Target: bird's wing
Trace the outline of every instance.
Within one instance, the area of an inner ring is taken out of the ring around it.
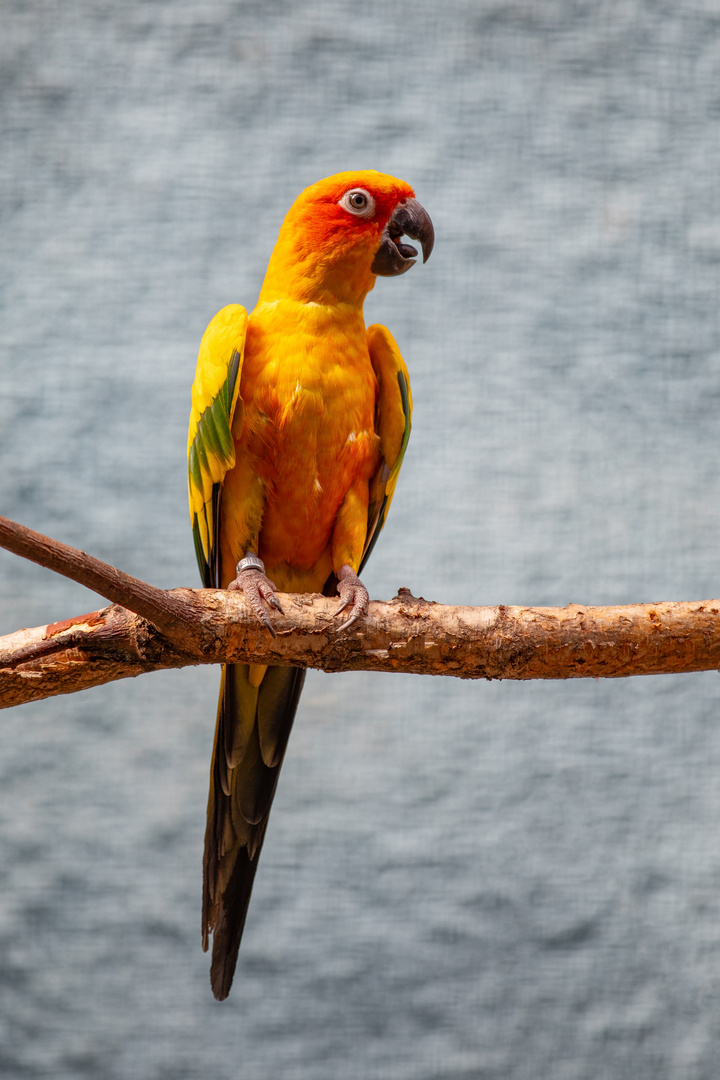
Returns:
[[[370,359],[378,381],[378,403],[376,413],[376,430],[380,439],[381,461],[370,482],[367,537],[360,567],[361,572],[371,553],[385,522],[411,431],[412,401],[408,371],[394,338],[384,326],[376,324],[369,327],[367,331]]]
[[[202,338],[193,387],[188,439],[188,465],[189,505],[197,558],[204,586],[220,588],[219,525],[220,494],[225,475],[235,464],[235,448],[231,430],[236,409],[243,407],[239,395],[248,313],[239,305],[227,305],[213,318]]]

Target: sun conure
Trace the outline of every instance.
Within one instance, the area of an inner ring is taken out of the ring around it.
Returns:
[[[383,526],[410,432],[411,398],[407,369],[393,338],[383,326],[364,327],[363,303],[377,276],[397,276],[412,267],[417,251],[401,239],[405,235],[420,241],[425,261],[433,248],[433,223],[406,182],[374,171],[340,173],[306,188],[288,211],[271,256],[257,305],[250,315],[239,305],[228,305],[213,318],[202,339],[193,389],[188,444],[189,503],[198,560],[205,587],[242,589],[259,619],[273,632],[268,610],[279,605],[274,592],[339,593],[346,618],[341,631],[367,612],[368,594],[357,577]],[[211,985],[218,1000],[229,994],[253,882],[276,784],[305,676],[301,668],[232,665],[223,669],[211,771],[204,858],[203,948],[213,933]]]

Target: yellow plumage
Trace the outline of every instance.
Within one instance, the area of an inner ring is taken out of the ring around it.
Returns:
[[[378,273],[397,274],[413,264],[392,230],[422,237],[426,257],[432,245],[432,228],[407,183],[377,173],[367,172],[334,176],[304,191],[288,213],[270,261],[258,304],[250,316],[239,305],[230,305],[215,315],[202,340],[193,390],[188,443],[189,502],[198,559],[205,584],[226,587],[235,579],[235,565],[249,550],[264,561],[266,574],[282,592],[313,592],[332,589],[341,573],[360,570],[383,526],[409,435],[412,406],[407,368],[391,335],[383,326],[364,327],[363,302]],[[211,979],[216,997],[227,997],[273,794],[304,677],[302,670],[255,665],[226,668],[223,676],[213,759],[206,835],[203,937],[214,934]],[[419,232],[403,227],[418,214]]]

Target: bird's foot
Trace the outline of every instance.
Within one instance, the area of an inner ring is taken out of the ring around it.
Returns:
[[[272,636],[277,636],[266,610],[265,605],[271,606],[282,614],[282,608],[275,594],[276,588],[273,582],[266,576],[264,564],[260,558],[249,552],[236,566],[236,577],[228,586],[228,590],[241,591],[245,594],[256,617],[265,626]]]
[[[350,565],[344,565],[340,570],[338,575],[339,579],[337,589],[341,599],[340,605],[334,614],[337,615],[349,608],[349,617],[336,631],[340,633],[348,629],[357,621],[359,617],[367,613],[369,604],[369,595],[366,589]]]

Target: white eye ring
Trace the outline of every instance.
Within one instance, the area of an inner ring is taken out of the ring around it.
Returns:
[[[339,205],[354,216],[366,219],[373,217],[375,209],[375,201],[371,195],[365,189],[359,188],[355,188],[346,192],[339,201]]]

